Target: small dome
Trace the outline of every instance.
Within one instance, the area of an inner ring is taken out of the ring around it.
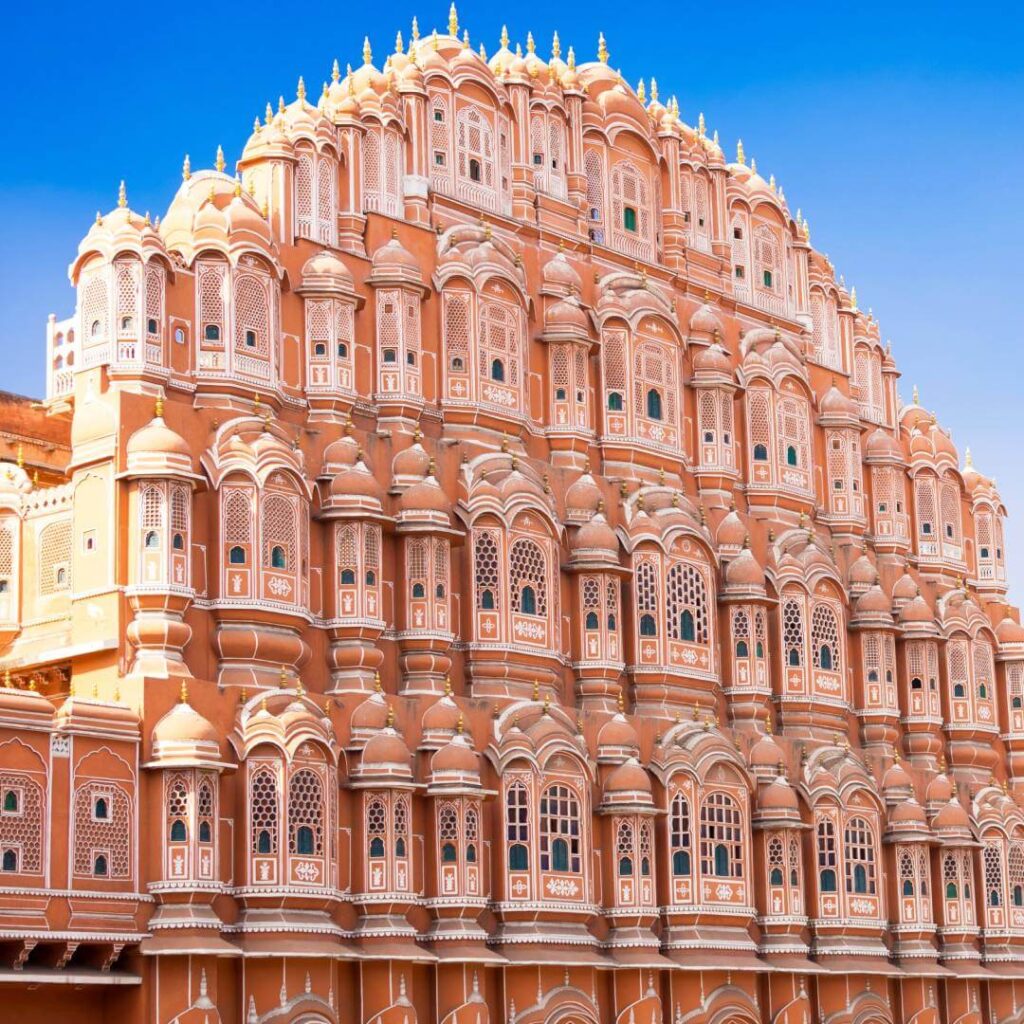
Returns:
[[[822,417],[841,419],[849,421],[859,421],[859,410],[857,404],[848,396],[843,393],[834,383],[833,384],[821,399],[819,409]]]
[[[377,249],[373,256],[372,265],[371,283],[391,281],[418,284],[422,283],[422,274],[416,258],[398,240],[397,235],[393,235],[390,241]]]
[[[334,477],[330,488],[332,501],[343,503],[357,502],[361,499],[379,506],[383,499],[383,490],[361,457],[351,468],[344,469]]]
[[[855,606],[855,614],[859,616],[884,616],[891,621],[891,606],[889,600],[880,586],[875,584],[859,597]]]
[[[448,515],[451,509],[451,503],[433,475],[428,475],[423,481],[412,485],[404,492],[399,501],[399,507],[402,512],[413,513],[419,512],[428,513],[441,513]]]
[[[693,367],[695,375],[699,374],[703,375],[708,374],[731,376],[733,371],[728,353],[721,345],[716,342],[705,348],[699,350],[693,358]]]
[[[165,455],[185,456],[191,465],[191,449],[185,440],[168,426],[162,418],[162,414],[158,413],[149,423],[134,432],[128,440],[126,451],[129,460],[134,456]]]
[[[689,333],[692,340],[715,340],[716,336],[721,337],[723,329],[722,324],[713,306],[709,303],[703,303],[693,314],[689,323]],[[696,359],[694,365],[696,369]]]
[[[217,729],[187,702],[187,693],[183,684],[182,699],[157,722],[151,734],[153,760],[165,764],[188,765],[217,763],[221,758],[220,736]]]
[[[389,725],[368,740],[363,750],[360,767],[362,773],[384,771],[390,774],[400,774],[411,775],[410,760],[411,754],[402,737]]]
[[[329,443],[324,451],[322,473],[326,475],[334,476],[343,469],[354,465],[359,456],[359,444],[355,438],[351,436],[351,424],[347,424],[345,435]]]
[[[570,485],[566,492],[565,501],[567,512],[572,518],[574,512],[577,519],[580,514],[585,514],[585,518],[589,519],[597,511],[602,499],[601,492],[593,477],[588,470]]]
[[[423,715],[421,724],[424,733],[445,733],[454,734],[457,730],[461,714],[457,705],[450,695],[447,693],[426,709]]]
[[[744,523],[736,509],[732,508],[719,524],[716,534],[716,542],[719,548],[741,548],[746,539],[748,532]]]
[[[394,480],[399,483],[422,480],[428,473],[431,460],[429,455],[423,447],[418,432],[414,443],[398,452],[394,457],[392,463],[392,475]]]
[[[457,732],[449,743],[436,752],[431,759],[431,770],[434,775],[451,773],[466,776],[479,776],[479,759],[477,754],[463,734]]]
[[[350,719],[350,727],[353,733],[370,733],[379,731],[385,728],[389,714],[387,702],[382,692],[377,691],[356,707]]]
[[[887,800],[895,798],[901,799],[913,794],[913,787],[910,777],[899,761],[895,761],[886,771],[882,780],[881,787],[883,795]]]
[[[343,295],[350,295],[354,293],[354,281],[352,275],[342,261],[334,254],[326,250],[322,250],[311,257],[302,267],[300,287],[296,290],[300,293]]]
[[[545,316],[545,332],[549,335],[562,335],[585,336],[589,334],[589,321],[587,315],[578,302],[572,299],[563,299],[548,307]]]
[[[562,252],[559,252],[542,267],[542,288],[548,289],[564,294],[572,294],[581,292],[581,280],[579,275]]]
[[[1001,645],[1024,643],[1024,627],[1008,616],[1002,619],[996,628],[996,635],[998,640]]]
[[[903,602],[912,600],[919,594],[919,588],[917,582],[909,573],[905,571],[893,586],[893,600]]]
[[[931,608],[920,594],[919,593],[901,609],[899,615],[900,624],[923,623],[931,624],[935,619]]]
[[[763,768],[778,771],[780,765],[784,763],[784,757],[781,749],[771,733],[766,733],[751,747],[748,758],[751,769]]]
[[[927,828],[927,821],[923,810],[918,802],[911,797],[895,804],[889,813],[889,821],[890,827],[897,826],[918,826],[922,828]]]
[[[726,566],[724,574],[726,584],[730,587],[747,589],[764,587],[765,581],[764,571],[749,548],[743,548],[737,556],[730,560]]]
[[[799,802],[797,794],[784,775],[780,774],[769,784],[760,789],[758,800],[758,808],[763,815],[772,814],[799,815]]]
[[[640,764],[636,758],[631,758],[612,771],[609,775],[604,788],[604,794],[605,800],[610,801],[614,798],[620,798],[631,795],[636,799],[646,798],[645,802],[650,800],[652,789],[650,776]]]
[[[903,460],[903,452],[898,442],[888,433],[879,427],[869,435],[865,444],[865,457],[870,460],[875,459]]]
[[[877,582],[878,576],[877,570],[866,554],[862,553],[851,565],[848,574],[848,581],[851,587],[871,587]]]
[[[971,828],[970,819],[966,810],[955,796],[951,796],[948,802],[941,807],[932,820],[932,828],[937,834],[950,833],[969,834]]]
[[[940,770],[928,783],[925,796],[927,805],[945,804],[952,798],[954,791],[950,781],[944,770]]]
[[[589,552],[599,555],[610,555],[617,559],[619,548],[619,540],[601,512],[595,512],[590,521],[579,528],[571,540],[571,548],[578,555]]]
[[[599,751],[599,757],[602,748],[613,750],[631,749],[635,750],[639,748],[639,739],[635,729],[624,714],[620,711],[609,719],[600,729],[597,740]]]

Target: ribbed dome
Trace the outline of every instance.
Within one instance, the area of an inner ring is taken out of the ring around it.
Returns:
[[[585,473],[572,483],[566,491],[565,500],[567,511],[586,512],[590,516],[597,511],[602,495],[594,479],[589,472]]]
[[[411,773],[410,764],[411,754],[402,737],[391,727],[387,727],[369,739],[364,747],[360,764],[361,772],[367,772],[381,769]]]
[[[726,584],[730,587],[739,588],[763,588],[765,583],[764,571],[749,548],[743,548],[726,566],[724,575]]]
[[[147,424],[134,432],[127,443],[126,452],[129,458],[140,455],[173,455],[186,456],[191,463],[191,449],[185,440],[168,426],[161,416],[157,416]]]
[[[604,788],[605,799],[627,795],[645,794],[649,799],[652,789],[650,777],[635,758],[631,758],[613,770],[609,775]]]
[[[563,253],[559,252],[545,264],[542,270],[542,286],[567,294],[578,293],[581,289],[581,281],[578,274]]]
[[[758,798],[758,806],[760,811],[766,814],[771,812],[795,815],[799,813],[799,800],[796,792],[785,777],[780,775],[775,778],[771,783],[761,788]]]
[[[349,295],[354,292],[354,281],[352,275],[342,261],[336,255],[324,249],[310,258],[304,265],[301,272],[300,293]]]

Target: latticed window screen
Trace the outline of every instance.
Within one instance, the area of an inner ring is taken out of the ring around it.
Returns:
[[[759,287],[779,291],[782,283],[780,279],[781,271],[781,265],[779,257],[779,244],[778,240],[770,228],[762,225],[757,228],[754,239],[754,248],[757,264],[757,272],[755,276],[755,284]],[[767,271],[770,275],[771,285],[764,275]]]
[[[508,304],[490,300],[483,300],[480,307],[480,317],[478,374],[481,378],[501,379],[495,376],[495,360],[499,360],[504,368],[503,379],[512,389],[520,386],[520,312]]]
[[[841,672],[840,655],[841,653],[838,622],[835,612],[830,606],[817,601],[813,607],[811,623],[811,638],[813,663],[815,668]],[[828,654],[827,659],[823,652],[827,650]]]
[[[48,595],[71,588],[71,560],[72,528],[69,519],[48,524],[41,531],[39,537],[39,591],[41,595]]]
[[[81,330],[85,346],[104,344],[109,338],[109,329],[108,288],[106,278],[101,273],[90,276],[85,282],[82,291],[82,323]]]
[[[500,608],[499,548],[495,532],[491,530],[480,530],[476,536],[474,546],[474,575],[476,602],[477,609],[486,607],[485,594],[490,594],[494,609]]]
[[[264,495],[261,504],[261,527],[263,558],[263,567],[282,569],[293,572],[296,568],[295,550],[298,537],[298,528],[295,501],[292,497],[281,494],[270,493]],[[275,565],[274,552],[278,548],[283,554],[284,565]]]
[[[308,852],[313,855],[322,855],[324,847],[324,798],[322,780],[313,770],[304,768],[293,772],[288,781],[288,834],[289,854]],[[299,830],[304,827],[308,828],[312,835],[312,849],[308,851],[299,850],[298,836]]]
[[[615,392],[624,403],[628,401],[627,382],[626,332],[618,329],[605,330],[602,350],[603,370],[606,406],[610,407],[609,396]]]
[[[772,449],[771,424],[771,393],[765,388],[750,388],[747,392],[747,411],[751,450],[751,456],[755,465],[759,462],[768,462]]]
[[[675,563],[669,569],[666,588],[667,594],[666,621],[668,636],[674,640],[689,640],[706,646],[709,641],[709,613],[706,584],[703,575],[698,567],[689,563]],[[689,612],[692,619],[693,633],[692,637],[685,636],[686,628],[683,624],[684,612]]]
[[[579,801],[574,791],[568,786],[557,784],[548,787],[542,794],[540,802],[540,824],[539,829],[541,870],[566,870],[577,873],[581,870],[581,825]],[[560,840],[568,846],[568,863],[563,867],[558,863],[556,845]]]
[[[108,783],[89,782],[76,789],[74,804],[74,869],[76,875],[94,875],[97,853],[105,857],[107,866],[105,877],[113,879],[129,878],[131,874],[130,839],[132,826],[128,796],[119,788]],[[99,819],[93,815],[97,797],[107,801],[107,816]]]
[[[136,319],[139,309],[140,275],[142,270],[135,261],[116,261],[114,274],[117,326],[117,333],[119,337],[131,338],[137,336],[138,326]]]
[[[782,607],[783,643],[787,664],[791,666],[803,664],[804,642],[803,602],[797,598],[792,597],[784,600]]]
[[[190,499],[190,491],[184,487],[174,487],[171,493],[171,531],[185,533],[189,527]]]
[[[816,839],[817,859],[819,871],[835,871],[837,864],[837,851],[835,826],[832,820],[827,818],[823,818],[818,821],[816,832]]]
[[[943,530],[943,540],[948,543],[959,544],[961,531],[960,500],[958,486],[949,480],[942,482],[941,489],[941,507]]]
[[[844,856],[846,887],[848,893],[859,893],[874,894],[876,890],[875,873],[875,850],[873,829],[863,817],[853,817],[847,822],[844,832]],[[866,889],[858,887],[858,864],[863,868],[863,876]]]
[[[960,638],[953,638],[947,644],[947,662],[949,681],[952,687],[953,697],[965,697],[969,680],[968,640]]]
[[[623,821],[618,824],[616,839],[616,852],[617,862],[621,871],[623,858],[628,858],[630,865],[628,873],[632,874],[632,863],[635,859],[634,840],[634,830],[631,822]]]
[[[199,314],[199,338],[202,345],[221,345],[223,341],[225,326],[225,307],[224,292],[226,277],[226,269],[223,264],[200,263],[197,272],[197,290]]]
[[[459,109],[456,118],[456,132],[458,171],[460,178],[484,189],[493,190],[495,186],[495,152],[493,128],[485,114],[474,105],[467,105]],[[479,170],[473,172],[474,161]]]
[[[313,236],[313,158],[307,153],[302,153],[299,157],[296,167],[296,212],[298,235],[309,238]]]
[[[333,161],[322,155],[317,162],[317,210],[318,232],[320,242],[330,245],[334,243],[335,178]]]
[[[279,817],[277,776],[274,770],[268,767],[255,771],[250,779],[249,798],[251,847],[252,853],[276,853],[278,848],[278,831]]]
[[[586,179],[586,198],[588,210],[588,220],[594,223],[601,223],[604,219],[604,178],[603,159],[600,151],[593,149],[585,151],[584,160],[584,168]]]
[[[709,795],[701,805],[700,827],[701,845],[701,869],[704,876],[723,875],[730,877],[742,877],[743,869],[742,846],[743,840],[742,815],[731,795],[718,791]],[[725,852],[723,861],[722,848]]]
[[[161,266],[151,265],[146,269],[145,278],[145,300],[146,332],[151,338],[160,336],[162,332],[163,314],[164,280],[164,272]]]
[[[230,489],[223,492],[223,521],[225,541],[228,545],[251,545],[252,523],[252,493],[245,490]]]
[[[532,587],[535,597],[535,613],[539,616],[547,616],[547,597],[548,585],[546,556],[537,543],[527,539],[519,539],[512,544],[509,560],[509,579],[511,606],[520,610],[521,592],[525,586]]]
[[[529,793],[525,784],[521,782],[514,782],[509,787],[506,793],[506,841],[511,844],[529,844]]]
[[[14,542],[15,534],[13,526],[0,525],[0,576],[5,577],[12,576],[14,569]]]
[[[20,851],[17,856],[17,870],[22,873],[41,873],[43,869],[44,799],[42,787],[26,774],[11,772],[0,773],[0,800],[9,792],[15,792],[18,806],[17,813],[5,813],[0,816],[0,853],[13,848]]]
[[[1005,905],[1003,862],[1003,850],[1001,840],[986,842],[983,852],[984,880],[987,907],[1000,907]]]
[[[918,479],[915,486],[915,491],[919,534],[922,541],[937,543],[936,503],[934,478],[926,476]]]
[[[637,562],[634,575],[634,582],[638,613],[650,613],[656,615],[658,608],[657,589],[658,591],[657,570],[655,565],[651,559],[644,559]]]
[[[162,530],[164,523],[164,495],[162,490],[155,486],[145,486],[142,491],[140,497],[140,520],[143,530]]]
[[[636,234],[645,241],[651,238],[650,209],[650,187],[643,172],[629,161],[623,160],[614,165],[611,177],[613,218],[616,228],[622,228],[625,223],[624,213],[627,207],[634,209],[636,216]]]
[[[470,296],[464,292],[455,292],[446,290],[443,295],[444,319],[444,340],[448,372],[458,374],[469,374],[470,337]],[[469,397],[463,394],[458,397]]]
[[[675,365],[675,353],[671,347],[652,340],[644,340],[639,343],[634,352],[634,406],[638,416],[647,416],[648,410],[647,394],[653,389],[659,394],[662,411],[661,420],[671,426],[675,426],[677,397]]]
[[[778,429],[779,433],[780,465],[785,466],[789,463],[789,451],[791,447],[795,450],[797,467],[804,470],[809,470],[808,422],[806,401],[801,398],[788,397],[778,400]]]
[[[247,355],[265,358],[269,356],[270,330],[269,298],[266,285],[263,281],[251,275],[243,275],[236,278],[234,292],[235,349]]]

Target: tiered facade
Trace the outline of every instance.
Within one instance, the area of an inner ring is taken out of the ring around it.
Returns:
[[[453,8],[447,30],[400,43],[378,70],[367,44],[362,65],[258,121],[233,174],[189,169],[162,220],[132,212],[125,196],[90,228],[70,269],[77,310],[47,328],[48,394],[44,409],[4,407],[11,456],[0,472],[0,937],[3,1017],[172,1024],[684,1024],[1004,1024],[1024,1013],[1024,631],[1007,601],[1001,498],[920,404],[900,404],[892,355],[776,186],[650,91],[625,85],[602,44],[593,64],[503,45],[489,60],[460,33]]]

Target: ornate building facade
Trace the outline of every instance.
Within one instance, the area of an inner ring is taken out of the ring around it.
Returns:
[[[258,120],[234,173],[189,168],[165,215],[153,221],[120,200],[89,229],[70,268],[75,315],[47,326],[47,401],[2,407],[9,458],[0,471],[0,971],[7,1014],[167,1024],[1005,1024],[1024,1012],[1024,631],[1007,599],[1002,504],[993,482],[965,463],[930,411],[898,400],[893,356],[776,185],[656,96],[613,71],[603,39],[594,63],[502,45],[489,59],[460,32],[453,7],[447,31],[410,39],[377,67],[368,43],[360,66]]]

